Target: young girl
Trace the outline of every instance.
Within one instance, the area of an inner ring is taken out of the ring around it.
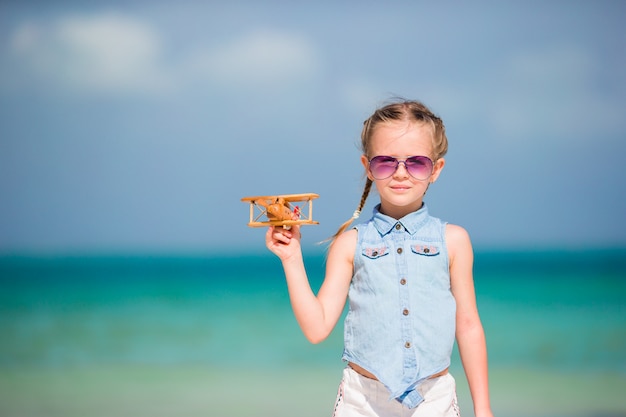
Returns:
[[[311,289],[304,266],[300,243],[300,229],[296,225],[289,230],[270,227],[266,235],[266,245],[282,261],[294,314],[305,336],[313,343],[320,343],[332,332],[348,299],[349,310],[344,323],[344,359],[347,363],[339,389],[334,412],[336,417],[367,416],[459,416],[454,379],[448,372],[455,335],[470,389],[476,417],[492,417],[489,400],[486,343],[476,304],[472,274],[473,252],[468,233],[461,227],[449,224],[430,216],[423,200],[429,186],[437,180],[445,164],[443,157],[448,149],[443,122],[419,101],[394,102],[379,109],[365,121],[361,136],[363,154],[360,159],[368,176],[361,201],[353,217],[341,227],[334,237],[328,253],[325,279],[317,295]],[[373,183],[381,199],[369,221],[346,231],[363,207]]]

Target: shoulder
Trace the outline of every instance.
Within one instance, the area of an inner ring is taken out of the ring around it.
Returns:
[[[356,228],[352,228],[338,236],[331,246],[331,250],[335,250],[343,252],[353,252],[356,248],[358,236],[358,232]]]
[[[472,303],[473,285],[473,261],[474,259],[471,241],[468,232],[460,226],[448,224],[446,228],[446,238],[448,250],[450,279],[452,292],[457,302],[457,310],[463,310]]]
[[[357,241],[358,237],[358,233],[357,229],[353,228],[339,235],[333,242],[330,247],[329,252],[329,257],[343,259],[352,263],[354,257],[354,253],[356,249]]]
[[[354,257],[357,243],[357,232],[354,228],[339,235],[332,243],[329,249],[326,264],[326,281],[341,282],[348,286],[352,278]]]
[[[471,241],[469,234],[463,227],[452,224],[446,224],[445,234],[446,242],[451,262],[460,257],[463,258],[472,258],[473,252]]]
[[[464,242],[469,242],[470,239],[469,234],[464,228],[458,225],[452,224],[446,224],[445,233],[446,240],[456,244]]]

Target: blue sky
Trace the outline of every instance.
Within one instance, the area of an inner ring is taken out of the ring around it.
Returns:
[[[378,106],[395,95],[422,100],[445,120],[450,144],[446,168],[426,199],[432,214],[467,228],[478,248],[591,248],[626,245],[626,28],[626,5],[620,1],[475,2],[470,5],[450,2],[318,2],[313,6],[292,2],[63,2],[1,2],[0,12],[0,253],[145,252],[209,252],[263,249],[263,231],[246,227],[248,208],[239,198],[250,195],[311,192],[321,194],[313,212],[321,224],[304,229],[305,246],[331,235],[356,207],[364,180],[357,146],[362,121]],[[373,193],[366,208],[367,215],[378,197]]]

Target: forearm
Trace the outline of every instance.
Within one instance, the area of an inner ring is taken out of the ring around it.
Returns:
[[[484,332],[479,320],[461,329],[457,333],[457,339],[460,355],[467,379],[474,406],[475,415],[478,417],[488,417],[492,416],[490,405],[488,379],[488,364],[486,342]]]
[[[324,340],[330,332],[327,328],[323,306],[313,291],[309,283],[303,260],[301,254],[299,254],[283,261],[283,265],[291,304],[295,317],[305,336],[312,343],[318,343]]]

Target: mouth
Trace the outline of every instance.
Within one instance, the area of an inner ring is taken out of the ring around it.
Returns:
[[[410,188],[409,186],[395,185],[397,186],[393,186],[389,187],[394,191],[399,192],[405,192],[411,189]]]

